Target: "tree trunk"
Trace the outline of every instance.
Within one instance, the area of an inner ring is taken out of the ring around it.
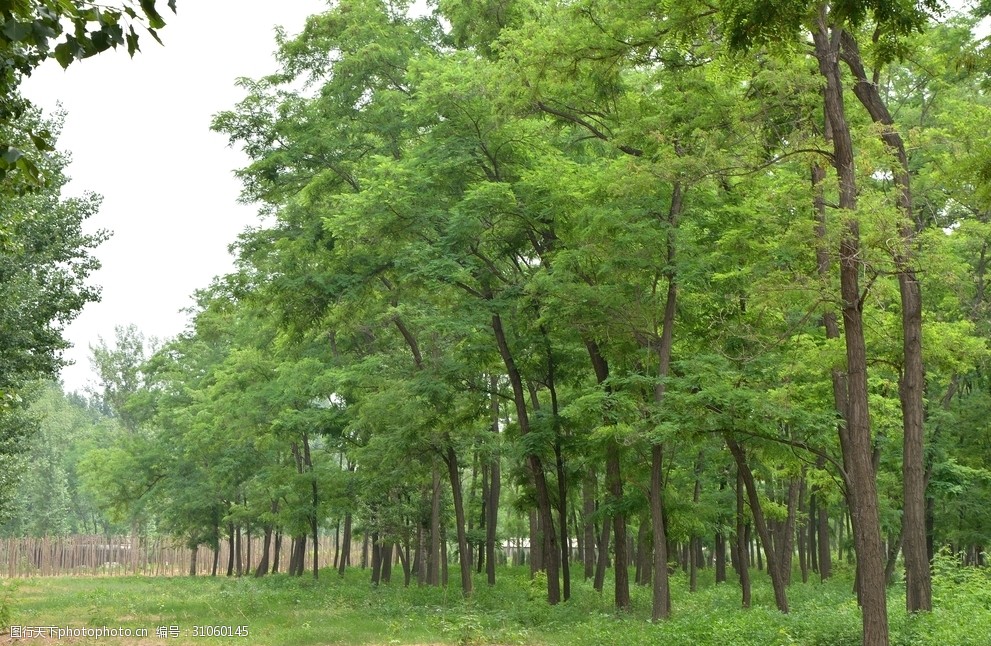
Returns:
[[[243,539],[241,526],[237,524],[235,531],[236,546],[235,553],[236,551],[235,562],[235,571],[237,578],[243,575],[242,545]]]
[[[831,577],[831,553],[830,538],[829,517],[827,503],[823,497],[818,497],[816,513],[818,561],[819,572],[821,581],[824,581]]]
[[[318,533],[319,529],[318,506],[318,491],[317,478],[312,476],[313,467],[311,457],[310,447],[307,434],[304,432],[302,436],[304,465],[305,472],[311,474],[311,507],[308,513],[310,528],[310,532],[313,544],[313,576],[316,580],[319,575],[319,546]]]
[[[489,586],[494,586],[496,582],[496,576],[495,572],[496,560],[497,527],[501,488],[501,460],[499,451],[495,450],[492,455],[489,467],[489,496],[486,509],[486,568],[487,582]],[[500,434],[499,422],[500,418],[498,389],[498,378],[493,374],[490,378],[490,386],[492,390],[492,432],[495,437],[494,442],[498,445]]]
[[[630,598],[625,514],[622,510],[623,489],[622,483],[619,446],[614,438],[606,441],[606,488],[608,493],[614,534],[613,541],[614,545],[615,603],[618,609],[629,610],[631,603]],[[608,364],[602,355],[596,342],[586,339],[585,343],[599,384],[603,385],[609,375]]]
[[[897,157],[900,167],[894,173],[895,182],[899,187],[898,207],[903,217],[900,247],[893,252],[901,299],[904,365],[899,383],[899,392],[903,416],[903,486],[904,500],[902,540],[906,573],[906,605],[909,612],[932,611],[932,599],[930,567],[927,556],[925,530],[924,397],[925,381],[922,354],[922,311],[921,288],[912,265],[917,226],[913,213],[910,173],[905,146],[875,83],[868,79],[855,37],[844,30],[841,42],[841,54],[857,81],[854,85],[854,93],[869,113],[874,123],[882,125],[881,138]]]
[[[667,564],[668,554],[663,499],[664,480],[662,472],[664,444],[656,441],[651,447],[650,506],[654,545],[653,582],[652,589],[652,621],[669,618],[671,611],[670,585]],[[660,338],[656,348],[658,360],[658,379],[654,389],[654,404],[659,407],[664,399],[667,378],[669,374],[673,345],[673,335],[677,301],[677,285],[674,269],[675,252],[674,233],[683,209],[683,190],[679,180],[673,184],[671,201],[668,217],[669,233],[667,237],[668,283]]]
[[[558,604],[561,599],[557,539],[552,516],[549,490],[547,485],[542,461],[538,455],[531,454],[527,456],[527,464],[535,485],[537,509],[543,531],[543,550],[546,563],[548,604]],[[525,437],[530,431],[530,421],[525,399],[525,392],[522,379],[510,350],[500,315],[492,314],[492,327],[500,354],[503,360],[512,389],[520,435]]]
[[[610,526],[609,520],[607,517],[603,519],[599,540],[598,555],[593,582],[593,589],[601,593],[603,589],[605,572],[608,566],[609,556],[609,548]],[[655,550],[655,560],[657,553]]]
[[[798,523],[797,532],[797,544],[800,570],[803,583],[808,583],[809,574],[808,541],[809,533],[805,523]],[[804,475],[801,479],[798,501],[798,512],[799,518],[808,518],[808,507],[806,503],[807,484]]]
[[[234,523],[228,523],[228,539],[230,548],[228,558],[228,564],[226,576],[230,577],[234,575],[235,559],[235,548],[236,544],[235,537],[235,530]]]
[[[741,469],[738,466],[737,471],[736,498],[736,526],[735,549],[738,566],[738,574],[741,587],[742,599],[742,608],[751,608],[751,587],[749,573],[749,557],[748,553],[744,495],[745,486]]]
[[[791,479],[788,491],[787,515],[782,532],[780,545],[775,545],[779,561],[779,566],[785,586],[790,585],[794,551],[794,540],[796,533],[795,529],[796,523],[798,502],[800,490],[800,481],[804,480],[804,474],[800,478]]]
[[[596,487],[594,470],[590,466],[582,485],[582,491],[583,501],[582,512],[584,535],[584,551],[583,555],[584,571],[584,578],[587,580],[594,577],[595,569],[595,529],[593,519],[595,511],[595,491]]]
[[[427,585],[440,586],[441,537],[441,486],[440,473],[435,463],[432,471],[433,483],[430,522],[430,547],[427,560]]]
[[[371,533],[371,585],[378,586],[381,580],[382,560],[382,547],[379,538],[379,532],[376,530]]]
[[[540,525],[540,519],[536,510],[532,509],[529,512],[530,545],[529,562],[531,578],[534,578],[537,572],[543,570],[543,531]]]
[[[473,591],[470,551],[468,544],[465,525],[466,521],[466,516],[464,508],[460,472],[457,455],[453,447],[449,444],[447,449],[446,460],[448,467],[455,511],[457,540],[462,592],[464,598],[470,598]],[[447,438],[449,443],[451,438]]]
[[[759,499],[755,482],[742,447],[727,433],[726,441],[737,463],[738,471],[742,477],[747,493],[755,526],[766,555],[767,569],[771,579],[777,607],[783,613],[789,613],[784,576],[781,570],[781,559],[777,558],[773,548],[768,528]]]
[[[699,538],[693,535],[690,539],[689,546],[690,571],[689,572],[689,589],[691,593],[697,591],[698,565],[698,561],[701,555],[701,543]],[[695,471],[696,476],[693,493],[693,509],[697,511],[700,500],[701,488],[701,482],[700,477],[702,466],[701,462],[703,457],[701,452],[696,460]]]
[[[352,515],[348,511],[345,515],[342,539],[342,553],[338,565],[338,572],[340,576],[344,576],[346,566],[350,564],[350,557],[352,537]]]
[[[620,471],[620,462],[619,447],[615,440],[608,440],[606,448],[606,482],[612,504],[615,510],[612,517],[614,540],[615,607],[624,610],[629,610],[631,606],[629,580],[625,514],[620,509],[623,497],[622,481]]]
[[[726,569],[726,543],[723,533],[720,531],[715,534],[714,542],[715,548],[714,560],[715,562],[715,583],[725,583],[727,578]]]
[[[885,588],[883,575],[884,561],[881,545],[878,499],[873,466],[868,401],[866,358],[859,274],[862,264],[858,221],[856,217],[857,191],[852,140],[843,105],[843,87],[838,64],[840,28],[827,26],[825,10],[822,8],[813,37],[820,72],[826,81],[823,93],[827,118],[833,133],[833,161],[838,174],[839,192],[839,208],[847,214],[840,245],[840,279],[847,366],[847,407],[846,442],[841,442],[847,474],[847,488],[853,512],[854,536],[861,578],[863,643],[872,646],[887,646],[889,638]]]
[[[256,569],[254,576],[258,578],[265,576],[268,572],[270,564],[270,546],[273,530],[273,524],[266,524],[264,527],[264,534],[262,551],[262,555],[259,563]]]
[[[380,582],[384,583],[390,583],[396,544],[390,540],[383,541],[381,560],[382,558],[382,570]]]

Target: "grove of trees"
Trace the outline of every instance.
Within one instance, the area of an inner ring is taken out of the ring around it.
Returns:
[[[102,384],[98,399],[115,420],[114,439],[88,451],[79,465],[97,504],[119,522],[175,535],[192,547],[239,543],[244,533],[264,537],[259,577],[269,572],[270,551],[291,550],[291,574],[301,574],[321,531],[370,540],[372,583],[389,582],[397,557],[405,583],[440,584],[448,561],[457,562],[462,594],[494,578],[503,540],[525,534],[532,571],[544,573],[548,603],[565,602],[577,576],[603,590],[609,567],[616,608],[631,607],[631,585],[651,586],[655,621],[679,612],[668,586],[673,567],[685,567],[694,588],[698,567],[714,567],[717,583],[735,571],[743,607],[751,605],[750,567],[768,571],[777,608],[785,614],[797,556],[801,580],[833,577],[834,559],[854,556],[864,644],[888,644],[887,585],[905,585],[907,612],[932,610],[930,562],[943,548],[978,566],[991,536],[987,443],[989,318],[985,284],[991,235],[988,61],[974,30],[980,15],[956,15],[934,2],[728,0],[716,2],[441,0],[420,16],[404,1],[340,0],[309,19],[300,35],[278,34],[278,71],[261,79],[240,79],[246,97],[212,124],[252,160],[240,171],[244,201],[261,204],[262,220],[233,244],[238,269],[198,293],[187,331],[151,350],[133,328],[93,352]]]

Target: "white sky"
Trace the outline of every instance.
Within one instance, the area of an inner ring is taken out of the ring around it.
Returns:
[[[102,302],[89,304],[66,332],[74,347],[65,355],[76,363],[63,371],[62,378],[67,390],[79,390],[94,381],[89,366],[89,348],[100,336],[111,342],[115,326],[133,323],[147,336],[168,338],[182,332],[187,320],[180,310],[192,304],[191,293],[233,267],[226,248],[243,228],[256,223],[256,208],[236,204],[241,186],[231,173],[248,161],[239,151],[229,149],[223,136],[208,130],[213,114],[233,107],[244,95],[234,84],[237,76],[257,77],[276,71],[274,27],[282,24],[291,34],[300,31],[306,17],[327,7],[323,0],[179,0],[177,16],[167,11],[161,1],[168,26],[160,32],[165,48],[142,34],[142,51],[130,60],[125,51],[107,52],[63,69],[51,60],[24,83],[24,94],[50,114],[60,102],[67,114],[58,148],[72,152],[70,195],[91,191],[105,196],[100,213],[89,222],[87,230],[110,229],[115,235],[95,252],[104,266],[90,281],[102,286]]]

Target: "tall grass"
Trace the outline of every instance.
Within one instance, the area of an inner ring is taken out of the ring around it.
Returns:
[[[183,636],[149,643],[204,643],[189,634],[194,626],[248,626],[249,637],[211,637],[210,644],[590,644],[689,644],[696,646],[799,644],[814,646],[859,645],[860,615],[851,587],[851,572],[843,571],[831,582],[794,583],[789,590],[792,613],[784,616],[775,610],[769,581],[759,573],[755,575],[753,607],[741,610],[738,587],[732,583],[717,585],[703,574],[697,593],[689,593],[685,576],[673,577],[674,616],[669,622],[649,623],[650,589],[634,587],[632,612],[616,612],[608,589],[600,595],[587,582],[574,581],[571,601],[552,607],[545,604],[543,580],[531,581],[526,568],[502,568],[498,574],[498,585],[491,588],[478,580],[474,598],[463,601],[457,588],[404,587],[395,583],[372,588],[367,571],[352,570],[343,578],[328,570],[319,579],[273,576],[262,579],[117,577],[113,578],[52,578],[0,582],[0,621],[21,626],[61,626],[78,627],[123,626],[148,629],[153,637],[158,626],[178,626]],[[889,608],[893,644],[947,646],[987,644],[991,641],[991,578],[989,571],[963,567],[944,556],[936,562],[934,582],[935,611],[914,617],[904,611],[904,590],[896,586],[890,591]],[[124,640],[100,639],[100,644],[129,643]]]

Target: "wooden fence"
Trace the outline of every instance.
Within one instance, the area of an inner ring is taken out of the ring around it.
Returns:
[[[124,575],[176,576],[189,574],[192,556],[191,550],[166,538],[145,538],[122,536],[76,536],[65,537],[0,539],[0,577]],[[243,570],[247,575],[258,565],[262,554],[262,539],[245,537],[241,549]],[[320,568],[333,566],[336,548],[334,535],[320,536],[319,551]],[[198,575],[209,575],[213,569],[214,552],[201,546],[196,555],[196,571]],[[289,564],[291,542],[287,536],[282,542],[278,567],[278,572],[287,572]],[[218,574],[226,574],[230,550],[229,542],[223,541],[220,547]],[[362,544],[358,542],[351,545],[351,564],[360,564]],[[312,542],[307,542],[306,569],[312,569]]]

